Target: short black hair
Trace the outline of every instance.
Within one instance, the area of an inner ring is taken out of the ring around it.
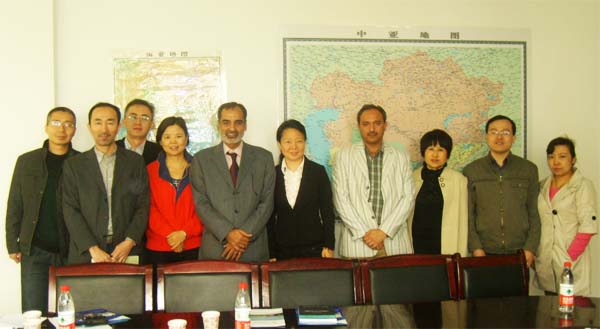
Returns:
[[[424,157],[426,149],[431,146],[438,145],[443,148],[447,151],[447,157],[450,158],[451,153],[453,146],[453,142],[451,137],[448,133],[443,130],[439,129],[435,129],[426,133],[421,137],[420,142],[420,150],[422,157]]]
[[[106,102],[99,102],[92,106],[88,113],[88,124],[91,124],[91,119],[93,111],[97,108],[102,107],[108,107],[112,109],[116,112],[117,116],[117,121],[120,122],[121,120],[121,115],[119,107],[110,103]]]
[[[516,125],[514,121],[510,118],[506,116],[502,115],[496,115],[488,120],[486,124],[485,131],[487,134],[489,129],[490,124],[496,121],[502,120],[506,120],[510,122],[512,127],[512,134],[515,135],[516,135]]]
[[[145,100],[141,99],[132,99],[126,106],[125,110],[125,114],[126,116],[127,112],[131,106],[136,105],[141,105],[147,107],[150,111],[153,119],[155,111],[155,106],[151,103]]]
[[[159,144],[166,129],[173,125],[177,125],[183,130],[185,135],[187,139],[187,145],[189,145],[189,135],[187,127],[185,120],[181,117],[175,116],[164,118],[157,129],[156,138],[156,142]]]
[[[290,119],[281,123],[277,130],[276,134],[276,138],[278,142],[281,142],[281,140],[283,133],[286,129],[295,129],[299,131],[304,137],[305,141],[307,138],[306,130],[304,125],[298,121],[294,119]]]
[[[549,155],[553,153],[555,149],[555,147],[560,145],[567,146],[572,157],[572,158],[576,158],[575,145],[573,144],[575,144],[573,140],[567,137],[557,137],[550,141],[546,149],[546,154]]]
[[[46,124],[47,126],[53,113],[58,112],[63,112],[68,113],[73,116],[74,124],[76,124],[76,116],[74,112],[70,109],[66,107],[55,107],[48,112],[46,122]]]
[[[229,102],[223,104],[219,106],[218,111],[218,120],[222,119],[221,118],[222,111],[226,109],[230,109],[239,108],[242,112],[244,117],[244,121],[246,121],[247,117],[247,111],[244,105],[240,103],[234,102]]]
[[[357,123],[361,124],[360,123],[360,120],[362,113],[368,110],[374,109],[378,111],[382,114],[384,120],[382,121],[386,122],[387,118],[387,115],[385,111],[381,106],[372,104],[364,104],[357,114]]]

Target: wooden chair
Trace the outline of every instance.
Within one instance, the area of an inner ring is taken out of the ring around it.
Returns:
[[[239,282],[247,282],[253,307],[260,307],[259,278],[259,269],[258,264],[217,260],[198,260],[159,265],[157,269],[157,310],[169,312],[194,312],[203,311],[208,309],[222,311],[233,310]]]
[[[360,272],[356,263],[351,260],[316,258],[300,258],[261,264],[262,300],[262,307],[282,307],[287,308],[301,306],[319,305],[338,306],[358,304],[362,303],[360,280]]]
[[[457,299],[458,295],[456,275],[456,259],[460,255],[398,255],[368,260],[362,260],[360,264],[362,275],[362,282],[364,299],[366,304],[392,304],[416,302],[428,302]]]
[[[459,285],[459,295],[461,299],[468,298],[491,297],[518,296],[527,296],[529,292],[529,270],[527,266],[524,251],[520,250],[517,254],[509,255],[499,255],[480,257],[472,257],[460,258],[458,261]]]
[[[78,311],[101,308],[124,314],[141,314],[147,311],[152,311],[152,265],[143,266],[120,263],[95,263],[91,264],[72,265],[59,267],[50,266],[49,273],[48,304],[50,313],[56,313],[57,300],[60,294],[60,286],[69,284],[71,293]]]

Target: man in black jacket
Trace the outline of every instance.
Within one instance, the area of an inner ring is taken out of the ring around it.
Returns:
[[[22,310],[40,310],[46,313],[48,298],[48,270],[51,265],[58,266],[63,265],[67,253],[68,239],[62,216],[59,187],[64,160],[80,152],[72,149],[71,141],[76,131],[76,117],[72,110],[65,107],[56,107],[48,113],[45,129],[48,139],[44,142],[43,147],[24,154],[19,157],[15,166],[7,204],[6,227],[6,240],[9,257],[17,263],[21,263],[21,280]]]
[[[125,114],[122,123],[127,132],[126,136],[115,143],[119,146],[135,152],[143,156],[146,165],[156,160],[159,152],[163,149],[158,144],[147,140],[147,136],[151,128],[154,128],[154,105],[144,100],[138,99],[134,99],[128,103],[125,109]]]

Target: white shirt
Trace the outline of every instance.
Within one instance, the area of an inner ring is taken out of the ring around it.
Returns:
[[[145,141],[141,144],[134,148],[132,146],[129,142],[127,138],[124,139],[124,144],[126,149],[129,150],[133,151],[140,155],[143,155],[144,148],[146,143]]]
[[[227,161],[227,167],[230,168],[232,164],[232,157],[226,154],[229,153],[235,153],[237,154],[236,161],[239,167],[241,163],[242,151],[243,147],[243,143],[242,141],[238,147],[234,149],[230,149],[225,143],[223,143],[223,147],[226,161]]]
[[[287,199],[290,206],[294,208],[300,186],[303,172],[304,158],[300,165],[293,171],[287,167],[286,161],[284,159],[281,166],[281,170],[284,176],[284,180]]]

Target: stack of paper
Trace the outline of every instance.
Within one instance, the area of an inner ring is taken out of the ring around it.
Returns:
[[[270,309],[252,309],[250,312],[251,328],[275,327],[285,327],[285,321],[282,308],[272,308]]]

